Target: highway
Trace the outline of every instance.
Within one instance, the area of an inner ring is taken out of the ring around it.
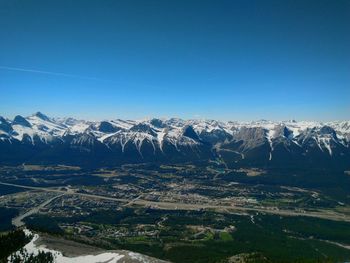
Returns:
[[[325,211],[307,211],[283,210],[272,207],[271,208],[261,207],[246,207],[230,205],[201,204],[192,204],[176,202],[153,201],[145,200],[137,198],[133,199],[117,198],[97,195],[82,193],[71,191],[65,191],[54,188],[48,187],[37,187],[14,184],[10,183],[6,183],[0,182],[0,184],[10,186],[34,190],[37,190],[49,192],[54,192],[60,194],[71,195],[75,195],[88,198],[121,202],[131,205],[133,204],[148,207],[154,207],[159,209],[168,210],[173,210],[177,209],[182,210],[188,210],[211,209],[227,213],[242,213],[253,212],[273,214],[277,215],[286,216],[301,216],[312,217],[331,220],[338,221],[343,221],[350,222],[350,217],[340,213]],[[51,202],[53,200],[47,200]]]
[[[25,213],[18,216],[12,219],[12,224],[17,227],[20,227],[24,225],[23,219],[26,217],[27,217],[38,212],[39,212],[40,209],[43,208],[51,202],[57,198],[63,195],[63,194],[59,195],[58,195],[49,199],[37,206],[33,208]]]

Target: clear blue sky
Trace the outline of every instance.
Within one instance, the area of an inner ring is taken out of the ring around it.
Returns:
[[[115,118],[171,117],[194,118],[212,118],[226,120],[281,119],[314,119],[319,120],[350,119],[350,0],[332,0],[226,0],[172,0],[94,0],[40,0],[0,0],[0,115],[11,116],[18,114],[26,115],[39,110],[51,116],[71,116],[94,119]]]

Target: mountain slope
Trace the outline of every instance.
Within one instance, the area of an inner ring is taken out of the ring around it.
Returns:
[[[350,121],[324,123],[314,122],[301,122],[289,121],[283,122],[259,121],[243,123],[235,122],[223,122],[211,120],[154,119],[138,121],[115,119],[117,120],[92,121],[78,120],[71,118],[51,118],[42,113],[38,112],[26,118],[18,115],[12,120],[0,116],[0,164],[40,163],[63,163],[81,165],[116,165],[125,163],[156,162],[166,163],[203,161],[219,158],[229,166],[262,166],[266,167],[293,166],[313,166],[350,168]]]

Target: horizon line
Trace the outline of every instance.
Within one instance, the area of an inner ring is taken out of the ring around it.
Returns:
[[[324,120],[304,119],[299,120],[294,118],[288,119],[278,119],[280,120],[272,119],[262,118],[246,120],[236,120],[232,119],[226,120],[211,118],[200,117],[196,118],[197,117],[191,118],[184,118],[173,116],[175,117],[150,117],[150,116],[138,118],[125,118],[119,117],[107,118],[101,117],[103,118],[90,118],[92,119],[87,118],[77,117],[73,115],[71,116],[56,116],[58,115],[51,116],[41,112],[42,111],[36,111],[29,115],[16,114],[11,117],[8,115],[0,115],[0,117],[4,117],[8,120],[13,120],[16,116],[20,116],[26,118],[37,115],[38,113],[43,115],[51,119],[65,119],[72,118],[77,120],[92,121],[103,121],[124,120],[139,121],[143,121],[155,119],[165,120],[176,119],[187,121],[195,120],[200,121],[208,121],[231,122],[246,123],[253,122],[264,122],[262,121],[271,122],[315,122],[319,123],[336,122],[349,122],[350,119],[342,119]]]

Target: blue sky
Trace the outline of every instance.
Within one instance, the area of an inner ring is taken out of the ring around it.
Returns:
[[[21,0],[0,0],[0,115],[13,116],[17,114],[27,115],[39,110],[51,116],[71,116],[94,119],[160,117],[211,118],[225,120],[286,119],[321,120],[350,119],[350,1],[332,0],[286,0],[282,1],[260,0],[195,0],[159,1],[113,0],[55,0],[51,1]]]

